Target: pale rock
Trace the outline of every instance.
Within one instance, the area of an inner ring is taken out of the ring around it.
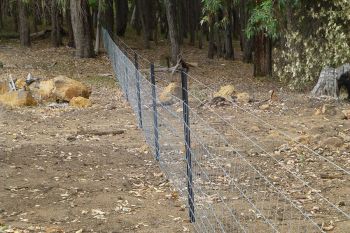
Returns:
[[[263,110],[267,110],[271,107],[270,106],[269,104],[264,104],[258,107],[260,108],[258,109]]]
[[[251,99],[250,95],[246,92],[241,92],[243,93],[238,93],[236,96],[236,100],[241,103],[248,103],[252,100]]]
[[[32,106],[36,106],[37,104],[36,100],[35,100],[30,92],[25,90],[20,90],[16,91],[8,92],[2,95],[0,95],[0,103],[8,106],[15,107]]]
[[[234,96],[236,92],[235,91],[235,87],[232,85],[225,85],[227,86],[222,86],[219,91],[214,94],[214,97],[222,97],[228,100],[231,100],[233,96]]]
[[[91,93],[91,89],[89,88],[84,84],[75,80],[69,78],[65,76],[58,76],[53,79],[54,83],[54,87],[53,94],[60,100],[66,101],[70,101],[73,97],[77,97],[80,96],[88,99]]]
[[[345,119],[350,120],[350,110],[344,110],[342,111],[343,115],[343,119]]]
[[[159,96],[159,100],[162,104],[170,102],[176,101],[176,98],[181,99],[182,97],[182,89],[179,83],[175,82],[173,82],[164,88],[164,89],[160,94]]]
[[[7,81],[0,81],[0,95],[4,94],[10,91],[9,88],[9,82]]]
[[[73,107],[82,108],[87,108],[92,106],[92,104],[90,100],[86,98],[79,96],[78,97],[74,97],[70,100],[69,105]]]

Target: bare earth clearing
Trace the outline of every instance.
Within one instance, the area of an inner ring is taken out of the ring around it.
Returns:
[[[82,110],[69,108],[55,109],[44,107],[21,109],[12,109],[1,108],[0,117],[0,182],[4,182],[0,187],[0,223],[23,229],[30,229],[34,227],[55,228],[70,232],[81,230],[88,232],[179,232],[191,230],[187,217],[187,211],[158,168],[146,146],[130,109],[125,103],[112,78],[97,77],[102,74],[112,72],[107,58],[103,55],[97,59],[81,60],[72,59],[72,50],[45,48],[36,44],[32,50],[23,50],[12,44],[0,47],[0,60],[5,63],[5,73],[1,73],[1,78],[7,78],[6,72],[23,77],[29,72],[36,76],[49,78],[61,74],[77,79],[93,86],[92,99],[94,107]],[[254,101],[248,104],[240,104],[241,108],[231,104],[212,108],[190,97],[191,106],[197,109],[199,116],[209,121],[210,125],[228,138],[233,145],[254,164],[277,186],[285,190],[302,208],[311,213],[317,223],[333,227],[332,231],[346,233],[350,227],[350,222],[329,211],[329,207],[316,194],[320,193],[347,214],[350,209],[350,178],[325,160],[331,161],[350,171],[350,121],[341,119],[341,110],[350,108],[349,103],[329,101],[330,109],[335,109],[335,113],[315,115],[316,110],[322,107],[324,101],[312,99],[305,95],[287,91],[268,80],[253,80],[250,66],[239,61],[209,60],[205,58],[207,50],[199,50],[192,47],[186,47],[183,54],[187,61],[198,62],[199,67],[190,70],[190,74],[214,90],[225,84],[234,84],[237,90],[248,92]],[[162,41],[157,50],[139,50],[140,42],[128,40],[129,45],[145,56],[157,60],[167,48]],[[190,79],[190,92],[205,102],[214,92]],[[83,129],[105,130],[118,129],[126,130],[123,134],[104,136],[78,134]],[[265,110],[260,109],[272,88],[277,91],[278,101],[270,104]],[[241,165],[238,181],[250,183],[253,179]],[[285,169],[295,172],[312,187],[317,190],[312,190],[291,176]],[[295,139],[321,154],[322,159],[290,139]],[[236,194],[219,187],[228,199],[236,198]],[[246,188],[252,192],[263,190],[259,186]],[[279,210],[273,204],[267,202],[265,208]],[[212,147],[225,146],[216,141],[212,141]],[[244,212],[245,207],[237,205],[236,210]],[[230,158],[220,158],[226,163],[231,163]],[[244,132],[250,139],[244,137],[238,132]],[[217,116],[223,116],[225,123]],[[233,161],[230,167],[236,167]],[[257,148],[256,143],[264,148]],[[214,139],[214,135],[206,135]],[[289,224],[299,224],[295,221]],[[281,131],[290,136],[286,137]],[[262,123],[259,119],[269,123]]]
[[[191,229],[187,220],[187,213],[153,159],[135,123],[132,111],[125,103],[112,77],[98,77],[98,74],[111,73],[110,63],[104,56],[94,59],[79,60],[72,57],[73,51],[66,48],[54,49],[43,46],[41,41],[30,49],[21,49],[15,44],[9,43],[0,47],[0,59],[8,67],[1,71],[1,78],[6,79],[9,72],[15,77],[25,77],[29,72],[38,77],[49,78],[61,74],[77,79],[93,87],[92,95],[93,107],[81,110],[70,108],[52,108],[44,106],[33,108],[13,109],[0,107],[0,232],[10,226],[23,232],[76,232],[82,229],[82,232],[182,232]],[[125,130],[122,134],[101,136],[82,133],[91,129],[96,131]]]

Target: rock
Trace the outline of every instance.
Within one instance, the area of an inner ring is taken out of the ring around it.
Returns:
[[[343,119],[345,119],[350,120],[350,110],[343,110],[342,112],[344,116],[343,115]]]
[[[0,60],[0,69],[4,67],[3,61],[2,63]]]
[[[237,101],[241,103],[249,103],[251,100],[250,95],[248,93],[244,92],[240,93],[239,92],[236,96]]]
[[[54,96],[60,100],[66,101],[70,101],[73,97],[77,97],[80,96],[88,99],[91,93],[91,89],[82,83],[64,76],[58,76],[53,79],[54,83],[54,88],[53,92]]]
[[[57,76],[56,78],[41,81],[37,80],[29,85],[29,88],[33,94],[34,98],[41,101],[57,101],[57,100],[69,102],[73,97],[81,96],[85,98],[89,98],[91,91],[87,86],[82,83],[64,76]]]
[[[85,108],[93,106],[92,105],[91,101],[89,99],[79,96],[78,97],[74,97],[70,100],[69,105],[73,107],[81,108]]]
[[[10,91],[9,86],[9,82],[7,81],[0,81],[0,95],[4,94]]]
[[[267,110],[271,107],[270,106],[269,104],[264,104],[258,107],[260,108],[258,109],[263,110]]]
[[[15,83],[17,89],[21,89],[26,86],[26,79],[22,78],[18,79]]]
[[[259,132],[260,130],[261,129],[257,126],[253,126],[252,125],[251,130],[255,132]]]
[[[214,97],[222,97],[228,100],[231,100],[232,98],[235,94],[235,87],[232,85],[228,85],[221,87],[219,91],[214,94]]]
[[[37,103],[30,92],[25,90],[20,90],[18,91],[8,92],[2,95],[0,95],[0,103],[1,103],[8,106],[15,107],[29,106],[33,106],[37,105]]]
[[[175,82],[173,82],[164,88],[164,90],[160,93],[159,100],[162,104],[174,101],[174,97],[181,99],[182,97],[182,89],[179,83]]]
[[[336,137],[331,137],[327,138],[320,143],[324,146],[327,146],[333,148],[338,148],[344,145],[344,141],[340,138]]]

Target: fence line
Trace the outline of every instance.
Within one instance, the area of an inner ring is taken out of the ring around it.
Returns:
[[[331,214],[328,218],[321,218],[313,215],[297,201],[293,200],[293,193],[284,190],[286,184],[279,184],[272,182],[269,174],[264,173],[264,165],[259,168],[260,163],[256,163],[246,154],[238,150],[236,146],[206,120],[203,119],[208,116],[199,112],[188,103],[188,98],[203,103],[192,91],[187,89],[187,79],[193,80],[209,89],[210,88],[195,78],[182,71],[181,75],[182,81],[181,96],[168,95],[173,100],[171,104],[162,103],[159,98],[164,89],[160,83],[165,82],[163,78],[154,74],[154,65],[131,49],[122,40],[117,41],[124,46],[117,46],[106,30],[102,29],[104,44],[112,64],[117,79],[124,93],[125,97],[134,111],[140,127],[143,131],[145,138],[161,168],[179,192],[184,201],[187,199],[190,219],[196,232],[324,232],[322,222],[335,219],[346,221],[350,220],[348,209],[338,207],[335,203],[318,192],[313,193],[320,200],[313,200],[313,204],[319,204]],[[294,185],[301,185],[303,189],[308,188],[312,193],[315,189],[299,174],[289,169],[258,143],[253,140],[242,131],[211,108],[210,110],[222,124],[236,130],[239,136],[258,149],[276,166],[276,175],[284,176],[285,182],[289,181]],[[349,175],[348,171],[312,150],[316,154],[338,168],[339,170]],[[268,126],[272,125],[253,115],[259,121]],[[238,105],[236,105],[248,114],[252,114]],[[280,165],[284,170],[277,170]],[[138,63],[142,60],[146,65]],[[146,68],[151,72],[145,72]]]

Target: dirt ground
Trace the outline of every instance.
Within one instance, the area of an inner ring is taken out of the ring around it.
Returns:
[[[80,60],[72,58],[73,50],[66,48],[52,49],[44,42],[35,43],[31,49],[20,49],[16,43],[8,42],[0,45],[0,59],[6,67],[0,71],[3,80],[11,73],[15,78],[24,77],[30,72],[36,77],[49,78],[61,74],[77,79],[92,86],[92,97],[93,107],[80,110],[67,107],[54,108],[46,106],[16,109],[0,107],[0,232],[164,232],[185,232],[191,229],[187,219],[188,214],[178,196],[160,170],[147,147],[134,119],[134,115],[122,96],[112,77],[101,77],[104,73],[112,73],[110,63],[104,55],[95,59]],[[88,130],[102,131],[111,130],[122,130],[122,134],[98,136],[80,132]]]
[[[23,77],[30,71],[35,76],[48,78],[62,74],[79,80],[93,87],[92,97],[93,107],[82,110],[67,108],[52,108],[43,106],[35,108],[15,109],[1,108],[0,117],[0,182],[4,181],[0,193],[0,223],[5,226],[12,226],[32,232],[47,232],[51,230],[71,232],[82,230],[86,232],[172,232],[192,231],[185,206],[159,169],[146,145],[136,124],[134,115],[111,77],[102,77],[112,72],[107,58],[103,55],[95,59],[72,59],[73,50],[65,48],[54,49],[40,42],[31,49],[22,49],[12,42],[0,45],[0,60],[6,64],[0,76],[5,79],[9,73]],[[349,102],[310,98],[308,94],[289,91],[284,85],[266,78],[253,78],[251,65],[242,63],[238,51],[234,62],[220,59],[210,60],[206,58],[206,51],[184,45],[183,53],[186,61],[198,63],[198,67],[190,68],[190,106],[196,109],[199,118],[206,119],[210,126],[226,137],[230,143],[278,187],[284,189],[290,197],[322,226],[329,226],[333,232],[348,233],[350,222],[317,196],[318,192],[347,214],[350,209],[350,176],[337,168],[335,164],[346,170],[350,171],[350,121],[342,119],[342,110],[350,109]],[[245,104],[224,103],[220,106],[210,106],[209,102],[214,92],[225,84],[233,84],[238,92],[248,92],[253,102]],[[126,42],[141,55],[160,64],[164,56],[168,54],[168,47],[164,41],[160,41],[156,49],[142,50],[142,41],[127,37]],[[124,133],[111,136],[98,136],[78,133],[89,129],[100,130],[123,129]],[[252,179],[242,165],[238,178],[243,184]],[[207,140],[212,139],[210,146],[216,147],[225,146],[211,134],[207,134]],[[218,188],[226,198],[233,198],[233,194],[226,191],[218,180]],[[278,101],[268,102],[270,90],[276,90]],[[285,170],[296,173],[298,177],[306,181],[309,186],[302,183]],[[264,191],[261,187],[245,187],[249,192]],[[223,157],[219,158],[234,168],[235,162]],[[328,112],[319,114],[314,114],[326,104]],[[169,80],[157,78],[159,83],[164,86]],[[148,64],[144,60],[140,67],[147,70]],[[194,132],[202,126],[198,124],[193,126]],[[207,172],[216,170],[208,165]],[[268,209],[277,208],[271,204]]]

